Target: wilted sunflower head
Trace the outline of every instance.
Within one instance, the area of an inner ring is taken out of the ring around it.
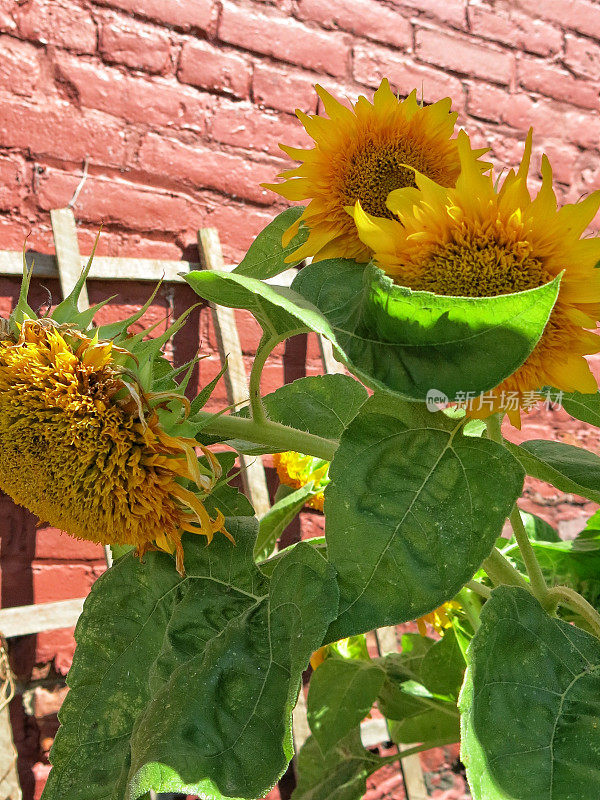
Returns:
[[[280,482],[295,489],[301,488],[312,481],[317,492],[307,500],[307,505],[318,510],[323,511],[324,497],[323,490],[329,482],[328,472],[329,462],[310,456],[291,451],[273,454],[273,458]]]
[[[310,201],[303,214],[284,236],[283,245],[288,244],[303,223],[309,230],[309,239],[286,260],[297,261],[307,257],[317,260],[333,257],[344,257],[367,261],[371,250],[360,240],[345,210],[359,200],[366,211],[375,216],[392,217],[385,201],[390,192],[401,187],[415,186],[415,169],[443,186],[454,186],[460,167],[456,141],[451,139],[457,114],[450,111],[451,100],[446,98],[428,106],[418,104],[416,89],[402,102],[392,93],[388,81],[384,79],[370,102],[362,95],[350,110],[319,86],[315,87],[330,118],[296,112],[316,146],[306,150],[279,145],[289,156],[302,163],[299,167],[281,172],[284,183],[264,185],[291,201]],[[485,151],[478,151],[472,155],[474,160]]]
[[[0,488],[42,520],[75,537],[101,543],[135,546],[139,554],[154,548],[176,553],[176,568],[183,574],[182,532],[202,533],[210,541],[217,530],[227,534],[221,513],[212,520],[202,502],[222,475],[216,456],[184,434],[189,404],[174,378],[176,373],[161,356],[160,348],[183,323],[186,314],[161,336],[144,342],[143,335],[129,336],[126,329],[142,315],[153,298],[132,318],[99,328],[89,327],[98,307],[79,313],[76,304],[83,282],[48,316],[39,320],[26,301],[30,276],[26,271],[18,305],[8,321],[4,321],[0,347]],[[200,447],[207,461],[199,462],[194,448]]]
[[[492,175],[483,175],[472,160],[466,135],[458,137],[462,169],[455,188],[443,188],[420,173],[416,175],[417,188],[394,191],[388,199],[388,206],[395,216],[394,220],[375,218],[357,204],[353,213],[359,236],[374,252],[375,263],[400,285],[444,295],[471,297],[491,297],[536,288],[563,274],[558,297],[542,336],[524,364],[490,393],[487,408],[471,416],[485,416],[498,411],[506,411],[514,425],[520,426],[520,409],[531,405],[531,394],[549,385],[563,391],[596,392],[597,386],[584,355],[600,351],[600,337],[591,332],[600,316],[600,242],[599,238],[580,238],[600,207],[600,190],[576,204],[568,204],[559,209],[552,185],[552,170],[546,155],[542,160],[542,186],[533,200],[526,186],[533,138],[528,134],[523,160],[517,172],[510,171],[498,189]]]

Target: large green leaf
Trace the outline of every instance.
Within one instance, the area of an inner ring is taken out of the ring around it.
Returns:
[[[433,693],[457,698],[463,681],[466,664],[464,654],[453,627],[447,629],[441,639],[434,644],[427,652],[421,665],[420,675],[422,683]]]
[[[314,737],[310,737],[301,749],[298,759],[298,783],[292,795],[292,800],[362,800],[366,790],[366,782],[368,777],[383,766],[382,759],[366,750],[362,745],[358,729],[356,729],[324,756],[321,751]]]
[[[285,258],[292,253],[306,241],[309,232],[306,227],[301,227],[298,233],[286,247],[282,247],[282,236],[292,224],[296,222],[304,211],[304,207],[296,206],[287,209],[281,213],[259,233],[241,262],[235,269],[235,273],[262,280],[273,277],[285,270],[290,268],[291,264],[285,262]]]
[[[462,753],[473,797],[478,800],[580,800],[600,797],[600,770],[597,763],[600,750],[600,642],[594,637],[563,621],[549,617],[528,591],[514,587],[498,587],[483,608],[480,627],[471,644],[467,674],[461,697],[462,727]]]
[[[263,398],[263,403],[268,416],[273,421],[329,439],[338,439],[368,397],[367,392],[359,382],[350,376],[338,374],[328,374],[317,376],[307,376],[280,387]],[[229,444],[238,451],[254,455],[272,453],[273,449],[238,440],[230,440]],[[239,411],[240,416],[249,416],[248,407]]]
[[[331,324],[339,346],[345,353],[349,369],[370,386],[390,389],[412,399],[424,400],[430,390],[438,390],[453,400],[459,392],[479,393],[491,389],[522,365],[540,338],[557,297],[560,279],[533,290],[490,298],[470,298],[439,296],[428,292],[415,291],[396,285],[379,269],[343,259],[333,259],[313,263],[299,272],[291,286],[322,311]]]
[[[184,536],[187,577],[179,578],[171,557],[163,553],[147,554],[144,565],[128,554],[95,583],[76,631],[78,647],[69,679],[71,690],[61,712],[62,725],[52,752],[53,767],[43,800],[138,800],[148,791],[186,791],[204,798],[257,797],[267,792],[283,772],[291,756],[291,713],[299,690],[301,674],[313,650],[319,647],[337,607],[337,591],[333,570],[311,546],[301,543],[279,560],[269,581],[254,565],[252,555],[257,523],[252,517],[226,520],[237,545],[218,535],[208,548],[199,536]]]
[[[277,339],[312,330],[325,336],[335,343],[335,338],[328,321],[322,313],[301,295],[287,287],[270,285],[256,279],[237,273],[203,270],[184,274],[185,279],[199,296],[208,301],[225,306],[249,310],[254,316],[268,338]]]
[[[307,704],[309,724],[313,735],[325,755],[342,739],[355,729],[369,712],[382,686],[385,676],[384,670],[374,662],[333,657],[325,660],[318,668],[311,678]]]
[[[600,539],[580,535],[573,541],[532,541],[531,544],[546,580],[551,585],[566,585],[578,591],[594,606],[600,606]],[[503,552],[516,562],[517,566],[524,572],[525,567],[517,543],[504,548]]]
[[[258,536],[256,541],[254,554],[257,561],[267,557],[273,552],[277,541],[285,529],[302,509],[308,500],[315,494],[313,481],[296,490],[284,485],[280,486],[281,495],[265,515],[260,519]]]
[[[390,396],[374,396],[365,404],[342,436],[330,469],[331,481],[325,493],[326,533],[329,560],[337,571],[341,594],[339,619],[334,623],[327,637],[334,639],[417,618],[451,599],[488,556],[522,488],[524,470],[505,448],[490,440],[461,435],[458,424],[441,413],[429,413],[422,404],[394,403]]]
[[[588,394],[584,394],[577,392],[566,394],[553,391],[551,395],[560,397],[560,401],[567,413],[582,421],[586,422],[600,428],[600,393]]]
[[[564,492],[580,495],[596,502],[600,502],[600,457],[586,450],[564,443],[545,440],[528,440],[517,446],[507,443],[507,447],[522,464],[527,474],[547,482]]]
[[[431,742],[441,739],[458,741],[459,721],[456,705],[457,685],[457,656],[443,639],[438,643],[424,637],[406,641],[404,636],[402,653],[390,655],[376,661],[385,672],[385,679],[378,698],[378,706],[389,722],[390,733],[394,741],[403,743],[420,742]],[[452,691],[445,691],[448,683],[452,685]],[[436,686],[425,684],[426,679]],[[443,683],[442,692],[438,690]]]
[[[391,739],[394,743],[408,744],[417,742],[430,743],[431,748],[444,739],[447,743],[458,742],[460,738],[460,724],[458,712],[449,704],[433,700],[431,708],[425,708],[421,711],[407,716],[400,720],[389,719],[388,725]]]

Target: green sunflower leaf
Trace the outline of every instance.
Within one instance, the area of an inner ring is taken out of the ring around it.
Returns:
[[[587,498],[595,502],[600,502],[600,457],[586,450],[565,443],[546,440],[528,440],[519,445],[505,444],[509,450],[522,465],[528,475],[550,483],[561,491],[576,494]]]
[[[316,670],[311,678],[307,702],[308,720],[312,733],[324,756],[342,739],[355,729],[369,712],[383,684],[386,672],[374,662],[331,657],[325,660]]]
[[[588,394],[583,394],[578,392],[570,393],[557,393],[555,390],[551,395],[560,397],[560,402],[567,413],[579,420],[586,422],[600,428],[600,393]]]
[[[583,595],[594,607],[600,607],[600,540],[580,534],[577,538],[571,541],[532,541],[531,544],[548,585],[566,585]],[[525,570],[519,547],[516,543],[504,548],[503,553],[511,558],[521,570]],[[563,611],[563,616],[570,616],[570,612]]]
[[[68,680],[71,689],[61,712],[61,726],[52,751],[53,767],[43,797],[47,800],[137,800],[150,791],[180,791],[206,798],[254,798],[264,795],[282,774],[292,755],[291,714],[310,654],[321,645],[327,627],[337,610],[337,591],[333,570],[311,546],[301,543],[279,560],[269,580],[254,565],[252,557],[257,522],[252,518],[233,518],[225,522],[237,545],[218,535],[208,548],[199,536],[184,536],[187,577],[180,579],[169,554],[147,553],[144,565],[128,554],[95,583],[77,628],[78,648]]]
[[[473,797],[477,800],[578,800],[600,796],[598,701],[600,694],[600,642],[593,636],[561,620],[549,617],[531,594],[523,589],[503,586],[496,589],[483,608],[480,627],[469,648],[467,677],[461,694],[462,730],[462,755]]]
[[[255,547],[255,559],[260,560],[269,556],[272,552],[278,539],[286,528],[303,508],[308,500],[315,494],[313,481],[296,490],[284,485],[279,487],[282,491],[281,495],[265,515],[259,521],[259,531]]]
[[[184,277],[196,293],[205,300],[224,306],[249,310],[261,326],[266,337],[282,339],[303,332],[314,331],[335,342],[335,337],[326,318],[319,310],[291,288],[267,284],[259,280],[236,273],[203,270],[187,273]]]
[[[308,237],[309,229],[302,225],[299,231],[287,246],[283,247],[282,242],[282,236],[292,224],[296,222],[304,211],[304,207],[296,206],[287,209],[281,213],[259,233],[241,262],[232,272],[261,280],[265,280],[275,276],[291,267],[292,263],[286,263],[285,258],[301,246]]]
[[[298,783],[292,795],[293,800],[361,800],[366,792],[366,782],[368,777],[384,765],[382,759],[365,749],[361,742],[359,732],[357,728],[323,757],[321,751],[314,737],[310,737],[303,746],[298,757]]]
[[[505,448],[489,440],[461,435],[460,424],[441,413],[429,413],[422,404],[392,403],[390,395],[370,397],[343,434],[329,471],[331,481],[325,493],[326,533],[329,561],[337,571],[341,594],[339,619],[332,625],[327,638],[333,640],[386,625],[393,625],[419,617],[451,599],[474,573],[489,554],[522,488],[524,470]]]
[[[391,390],[411,399],[424,400],[433,389],[453,400],[460,392],[475,396],[496,386],[523,364],[541,337],[558,294],[560,278],[544,286],[519,293],[488,298],[469,298],[440,296],[395,285],[379,268],[343,259],[332,259],[314,263],[300,271],[291,287],[322,311],[335,333],[337,346],[343,351],[348,368],[370,387]]]

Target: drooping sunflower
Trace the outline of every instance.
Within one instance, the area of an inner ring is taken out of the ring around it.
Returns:
[[[548,385],[564,391],[596,392],[597,385],[584,356],[600,351],[600,337],[593,333],[600,315],[600,270],[595,268],[600,259],[600,238],[580,238],[600,207],[600,191],[595,192],[582,201],[559,208],[552,186],[552,170],[546,155],[542,160],[542,186],[533,200],[527,188],[532,142],[530,130],[518,172],[511,170],[498,188],[492,175],[483,175],[472,160],[466,135],[459,135],[458,142],[462,170],[455,188],[444,188],[421,174],[416,174],[417,189],[401,189],[391,193],[387,202],[395,220],[381,219],[370,214],[357,203],[353,212],[359,237],[374,251],[375,263],[399,285],[443,295],[470,297],[491,297],[540,287],[563,273],[558,298],[540,340],[523,365],[486,396],[486,408],[469,412],[471,416],[484,417],[498,411],[506,412],[515,426],[520,427],[520,410],[531,406],[531,395]]]
[[[407,186],[415,186],[415,169],[443,186],[454,186],[459,173],[460,165],[456,141],[452,137],[457,114],[450,111],[451,100],[446,98],[428,106],[419,105],[416,89],[404,100],[398,100],[385,78],[374,95],[372,104],[362,95],[349,110],[320,86],[315,87],[330,119],[316,115],[309,116],[298,110],[296,114],[315,143],[313,148],[307,150],[279,145],[292,158],[301,162],[301,166],[281,172],[282,183],[264,185],[291,201],[310,201],[300,218],[284,233],[283,244],[288,245],[303,223],[309,230],[309,238],[286,260],[295,262],[310,256],[316,261],[336,256],[368,261],[371,252],[360,239],[345,209],[359,200],[366,211],[374,216],[391,217],[385,202],[390,191]],[[485,151],[473,152],[474,160]]]
[[[217,458],[190,436],[186,416],[190,406],[159,349],[184,322],[181,318],[163,335],[145,342],[142,335],[128,336],[127,328],[141,317],[153,298],[135,315],[124,321],[99,328],[90,327],[95,312],[102,304],[85,312],[77,312],[77,299],[84,281],[49,316],[39,319],[26,302],[30,274],[25,273],[20,300],[9,320],[3,320],[0,348],[0,488],[42,520],[74,537],[100,543],[136,546],[139,555],[156,548],[176,554],[176,568],[183,575],[182,532],[188,531],[204,535],[210,540],[218,530],[228,536],[221,513],[213,520],[202,503],[222,475]],[[206,460],[199,461],[194,448],[200,447]]]
[[[310,456],[291,451],[273,454],[273,458],[280,482],[297,490],[310,482],[314,482],[315,490],[319,490],[307,500],[307,506],[323,511],[324,497],[323,490],[329,482],[328,474],[329,462]]]

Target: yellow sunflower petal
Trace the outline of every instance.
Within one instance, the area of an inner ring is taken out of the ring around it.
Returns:
[[[266,186],[289,200],[310,200],[301,219],[314,236],[288,260],[312,257],[319,261],[321,249],[326,247],[328,255],[369,260],[369,250],[361,243],[355,226],[344,210],[358,200],[368,214],[390,219],[394,216],[385,203],[391,191],[408,186],[417,186],[414,169],[442,186],[454,186],[460,171],[458,140],[451,139],[457,114],[450,112],[450,101],[446,98],[431,106],[420,107],[415,90],[403,101],[394,95],[387,80],[383,80],[370,103],[364,96],[359,97],[353,108],[348,108],[318,85],[317,90],[329,118],[296,112],[298,117],[315,143],[315,148],[305,150],[283,147],[290,156],[302,162],[301,167],[283,174],[281,183]],[[286,242],[292,238],[288,232]]]

